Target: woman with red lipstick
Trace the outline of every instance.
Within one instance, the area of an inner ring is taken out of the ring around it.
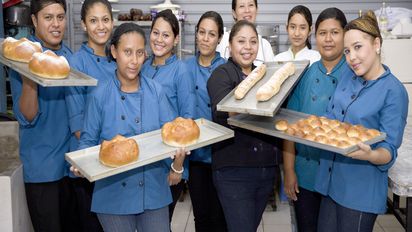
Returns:
[[[344,71],[349,69],[345,61],[343,54],[343,29],[347,22],[344,13],[336,8],[328,8],[321,12],[315,24],[315,30],[317,46],[321,55],[321,60],[314,63],[309,67],[289,98],[287,108],[297,111],[321,116],[325,114],[327,106]],[[320,205],[320,195],[314,191],[314,186],[317,170],[319,166],[319,160],[320,150],[300,144],[296,144],[285,140],[284,145],[283,157],[284,163],[284,190],[287,196],[293,200],[297,221],[299,231],[317,231],[318,214]]]
[[[236,22],[240,20],[246,20],[254,24],[255,24],[256,20],[257,12],[258,8],[258,4],[257,0],[232,0],[232,14],[233,18]],[[259,44],[258,51],[257,55],[255,59],[255,66],[263,62],[271,62],[274,60],[274,56],[272,48],[269,42],[265,39],[258,35]],[[220,54],[223,58],[227,59],[231,56],[229,49],[229,36],[230,32],[225,32],[219,44],[216,49]]]
[[[223,209],[229,231],[256,231],[269,198],[272,193],[276,175],[275,168],[278,149],[272,137],[242,129],[235,128],[235,138],[218,143],[213,146],[212,161],[213,180]],[[227,118],[235,113],[219,112],[216,108],[217,104],[244,79],[248,76],[255,67],[253,63],[257,55],[259,44],[259,38],[254,24],[245,20],[240,20],[233,26],[229,38],[229,45],[231,56],[226,64],[220,66],[214,70],[207,84],[208,92],[210,97],[213,121],[229,128]]]
[[[329,104],[326,116],[330,118],[353,124],[359,124],[367,128],[372,128],[386,133],[385,140],[372,145],[358,144],[359,150],[351,153],[347,156],[325,151],[320,158],[320,166],[316,181],[315,189],[323,195],[320,208],[318,228],[319,232],[333,231],[342,232],[349,231],[372,232],[377,215],[385,213],[388,183],[388,170],[395,162],[397,155],[397,150],[401,145],[408,112],[408,95],[402,83],[393,75],[388,67],[381,63],[381,54],[382,39],[374,12],[369,10],[365,15],[348,23],[345,28],[344,43],[344,52],[347,62],[351,69],[344,73]]]
[[[274,61],[282,61],[305,60],[309,60],[311,64],[319,60],[321,57],[318,51],[312,50],[311,42],[310,42],[312,30],[312,15],[309,9],[302,5],[298,5],[293,8],[289,13],[286,28],[288,33],[289,41],[291,44],[290,48],[286,51],[276,55]]]

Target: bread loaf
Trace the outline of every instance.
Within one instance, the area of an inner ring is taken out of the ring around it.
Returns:
[[[49,79],[61,79],[65,78],[69,75],[70,71],[70,67],[65,57],[56,55],[55,53],[48,49],[46,52],[40,53],[37,52],[33,54],[32,58],[29,62],[29,69],[32,73],[44,78]]]
[[[266,66],[265,64],[261,64],[261,65],[255,68],[237,87],[234,93],[235,98],[239,100],[244,98],[244,97],[251,88],[265,75],[266,71]]]
[[[161,132],[162,139],[165,144],[175,147],[185,147],[196,143],[200,135],[200,130],[198,126],[194,120],[190,119],[186,119],[181,117],[177,117],[176,119],[163,125]]]
[[[280,88],[283,83],[287,78],[295,73],[295,65],[291,62],[289,62],[285,64],[272,75],[268,81],[259,88],[256,95],[256,99],[259,101],[266,101],[268,100],[279,92]]]
[[[120,135],[116,135],[112,140],[108,141],[104,140],[102,143],[100,148],[99,159],[102,164],[106,166],[113,167],[117,167],[133,162],[137,160],[139,155],[139,149],[137,143],[134,139],[128,139]]]
[[[11,37],[7,37],[3,42],[2,45],[3,55],[7,58],[11,60],[27,63],[31,59],[33,54],[36,52],[42,52],[42,48],[39,42],[33,42],[25,38],[21,38],[20,40],[17,40]]]

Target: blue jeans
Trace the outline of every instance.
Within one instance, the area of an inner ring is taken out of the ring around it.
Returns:
[[[170,228],[168,212],[168,206],[159,209],[151,210],[146,210],[142,213],[138,214],[126,215],[102,214],[98,213],[97,215],[100,222],[105,232],[135,232],[137,229],[137,232],[170,232]]]
[[[322,196],[318,221],[318,232],[328,232],[332,231],[341,232],[372,232],[373,228],[377,215],[377,214],[363,212],[347,208],[340,205],[334,201],[329,197]]]
[[[273,193],[275,178],[275,167],[269,167],[253,168],[245,167],[229,167],[216,170],[213,173],[213,178],[217,193],[223,209],[227,225],[227,230],[235,232],[255,232],[260,224],[261,218],[269,198]]]

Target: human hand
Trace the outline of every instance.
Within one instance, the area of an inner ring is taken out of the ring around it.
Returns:
[[[84,178],[84,177],[78,169],[73,166],[71,166],[70,169],[71,173],[72,171],[75,176]]]
[[[168,180],[169,186],[176,185],[181,181],[182,177],[182,173],[177,173],[171,170],[169,173],[168,178]]]
[[[358,143],[357,145],[360,149],[356,151],[349,153],[347,156],[352,158],[355,159],[369,161],[373,160],[375,158],[376,154],[371,148],[369,145],[362,143]]]
[[[297,200],[297,196],[296,193],[299,193],[298,183],[296,174],[294,170],[285,171],[284,174],[284,191],[288,198],[289,198],[295,201]]]

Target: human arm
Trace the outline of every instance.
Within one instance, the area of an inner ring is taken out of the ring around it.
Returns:
[[[298,183],[296,174],[294,166],[295,166],[295,146],[294,142],[286,140],[284,140],[283,142],[283,146],[284,178],[284,190],[287,196],[291,199],[296,201],[297,199],[296,193],[299,193]]]

